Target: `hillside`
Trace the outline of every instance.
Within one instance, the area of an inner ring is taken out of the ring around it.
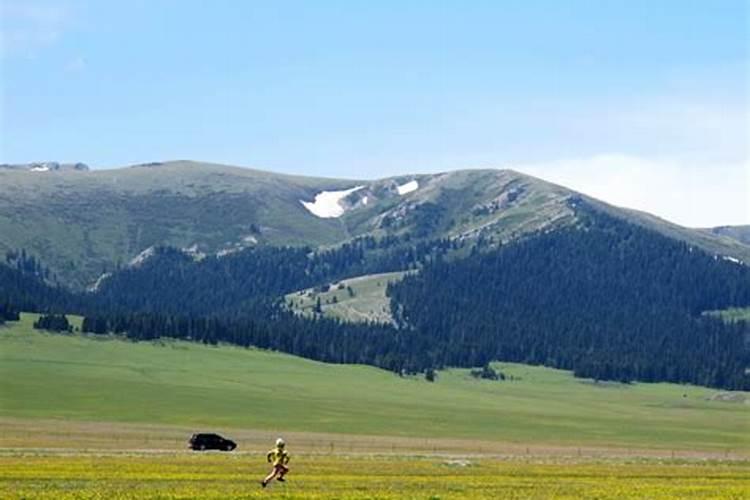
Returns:
[[[0,220],[12,226],[3,239],[24,235],[51,257],[50,265],[32,251],[10,252],[1,267],[0,302],[8,311],[71,312],[87,315],[86,331],[104,334],[112,331],[140,341],[167,338],[273,349],[325,362],[368,364],[400,374],[430,373],[437,368],[481,366],[495,360],[527,363],[572,370],[576,375],[604,380],[691,383],[726,389],[750,388],[746,323],[725,322],[705,312],[750,307],[750,248],[731,238],[677,226],[645,213],[621,209],[531,177],[504,170],[476,170],[365,181],[302,178],[224,166],[174,162],[92,173],[81,169],[1,169],[0,180],[11,179],[19,185],[0,201],[19,200]],[[149,243],[136,257],[99,276],[111,264],[103,253],[134,251]],[[66,274],[54,265],[66,252],[70,259]],[[97,275],[96,285],[84,293],[77,293]],[[17,214],[26,207],[31,225]],[[54,232],[37,231],[48,223]],[[86,210],[70,212],[77,202]],[[48,286],[56,281],[71,287]]]
[[[36,255],[64,281],[78,287],[91,284],[103,272],[128,263],[151,246],[168,246],[187,249],[196,255],[231,252],[256,245],[334,245],[359,235],[412,234],[420,238],[461,237],[476,235],[492,225],[492,232],[511,237],[566,219],[570,214],[564,203],[568,191],[507,171],[471,171],[432,175],[407,176],[371,181],[307,178],[220,165],[181,161],[95,171],[62,170],[38,171],[0,169],[0,251],[23,248]]]
[[[579,200],[573,202],[578,224],[498,246],[488,243],[462,247],[457,241],[414,243],[394,238],[379,242],[367,237],[321,253],[304,248],[261,247],[198,261],[176,250],[162,250],[138,266],[120,271],[102,282],[96,293],[89,294],[87,330],[98,333],[119,332],[136,341],[167,337],[211,343],[225,342],[269,348],[327,362],[364,363],[401,373],[418,373],[437,368],[481,366],[492,360],[523,362],[573,370],[576,374],[607,380],[693,383],[730,389],[750,388],[750,381],[745,372],[750,363],[746,323],[725,323],[704,312],[750,306],[750,268],[729,258],[721,258],[632,223],[603,214]],[[393,283],[387,276],[398,276],[398,272],[407,274]],[[352,319],[381,321],[353,323]]]
[[[746,245],[750,245],[750,225],[739,225],[735,226],[721,226],[704,230],[716,235],[720,235],[734,239]]]
[[[687,382],[723,387],[750,388],[748,330],[744,323],[727,323],[701,315],[705,312],[750,305],[750,267],[706,253],[652,231],[580,206],[577,213],[586,223],[579,227],[560,230],[506,246],[496,252],[481,253],[455,262],[437,262],[389,287],[391,302],[399,327],[431,335],[431,350],[448,366],[476,365],[494,359],[532,363],[574,370],[576,374],[606,379]]]
[[[290,293],[285,296],[285,301],[290,309],[308,317],[313,317],[317,314],[346,321],[357,322],[376,321],[374,322],[388,323],[392,321],[390,301],[386,294],[387,288],[389,284],[399,280],[404,276],[405,272],[399,272],[377,274],[361,276],[343,280],[339,282],[311,288]]]
[[[325,364],[271,352],[225,346],[213,347],[174,341],[134,343],[107,337],[49,334],[30,329],[33,315],[24,314],[21,321],[0,328],[0,417],[24,419],[54,418],[86,421],[161,424],[208,428],[213,427],[429,438],[463,438],[520,443],[565,444],[573,446],[595,445],[671,449],[748,451],[747,432],[748,404],[722,401],[715,391],[699,387],[664,384],[635,384],[599,383],[573,378],[569,372],[504,363],[494,366],[515,380],[495,381],[473,379],[465,369],[441,370],[433,384],[420,377],[400,377],[373,367]],[[734,399],[749,397],[747,393],[734,393]]]
[[[187,162],[170,162],[111,170],[41,172],[0,170],[0,251],[23,248],[35,254],[65,282],[79,287],[90,284],[104,271],[126,263],[152,245],[166,245],[198,251],[215,252],[266,242],[277,244],[328,244],[345,239],[347,235],[338,221],[317,218],[310,215],[297,200],[312,198],[320,189],[345,187],[347,182],[277,175],[255,170]]]
[[[119,332],[134,340],[169,338],[269,348],[326,362],[363,363],[401,373],[425,373],[438,368],[479,366],[494,360],[523,362],[573,370],[575,374],[607,380],[692,383],[727,389],[750,388],[746,370],[750,364],[745,323],[726,323],[703,312],[750,306],[750,268],[734,257],[716,255],[635,220],[642,214],[621,215],[616,209],[577,195],[559,201],[571,215],[553,231],[526,231],[527,237],[504,240],[497,232],[469,237],[427,239],[439,230],[419,238],[411,231],[396,230],[410,218],[392,219],[394,233],[378,238],[368,234],[331,247],[257,245],[220,255],[204,255],[168,247],[152,248],[135,261],[100,280],[92,292],[80,295],[44,285],[40,280],[48,271],[22,252],[16,267],[0,266],[12,279],[0,283],[0,302],[14,309],[86,313],[87,332]],[[401,282],[386,284],[371,276],[386,273],[409,273]],[[398,193],[408,183],[396,185],[396,196],[419,196],[419,187]],[[360,291],[338,285],[360,277]],[[442,218],[430,216],[414,227],[441,223]],[[306,313],[301,316],[288,311],[288,306]],[[313,210],[321,214],[319,194]],[[364,322],[351,323],[353,315]]]
[[[51,270],[54,278],[79,290],[94,283],[102,273],[126,265],[155,246],[182,248],[195,256],[225,254],[256,245],[302,245],[330,247],[360,236],[406,236],[424,240],[493,238],[497,241],[508,241],[544,228],[565,226],[575,222],[568,201],[580,195],[572,191],[510,170],[471,170],[425,175],[406,175],[372,181],[315,178],[277,174],[252,169],[186,161],[174,161],[107,170],[87,170],[83,168],[0,168],[0,252],[25,249]],[[679,227],[645,214],[615,208],[601,203],[600,208],[713,252],[750,262],[750,248],[730,238]]]

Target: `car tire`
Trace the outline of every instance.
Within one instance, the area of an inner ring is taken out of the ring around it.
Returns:
[[[206,449],[206,448],[205,444],[200,444],[198,448],[199,451],[205,451]]]

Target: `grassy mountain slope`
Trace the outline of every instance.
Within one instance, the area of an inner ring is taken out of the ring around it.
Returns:
[[[708,229],[704,229],[714,235],[719,235],[731,238],[749,246],[750,244],[750,225],[739,225],[735,226],[722,226]]]
[[[322,188],[337,188],[352,184],[342,181],[286,176],[247,169],[189,162],[171,162],[154,166],[142,166],[113,170],[44,172],[0,171],[0,251],[17,248],[25,248],[41,257],[42,261],[65,279],[79,285],[91,282],[106,268],[125,263],[151,245],[168,245],[211,252],[250,245],[256,242],[274,244],[329,244],[348,238],[339,221],[314,217],[299,203],[299,199],[310,199]]]
[[[668,237],[690,243],[710,253],[732,257],[750,264],[750,246],[737,239],[721,233],[713,233],[698,229],[684,227],[670,222],[648,213],[636,210],[614,207],[591,197],[584,197],[594,207],[610,215],[658,232]]]
[[[438,174],[402,177],[374,182],[371,187],[353,194],[354,198],[368,197],[368,205],[346,213],[344,219],[353,234],[398,234],[407,232],[424,237],[472,237],[482,235],[508,239],[555,224],[571,222],[572,212],[565,202],[572,192],[564,188],[509,170],[464,170]],[[419,188],[403,197],[381,195],[382,190],[411,179],[418,182]]]
[[[722,310],[706,311],[704,314],[723,318],[725,321],[730,322],[744,321],[750,323],[750,307],[735,307]],[[748,332],[748,339],[750,342],[750,332]]]
[[[21,321],[0,328],[0,416],[16,418],[60,418],[78,420],[169,424],[191,426],[422,437],[449,437],[527,443],[634,446],[648,448],[710,450],[748,450],[748,405],[717,400],[715,391],[698,387],[663,384],[600,384],[578,379],[563,371],[503,363],[495,366],[518,380],[502,382],[474,380],[465,369],[441,371],[435,384],[419,378],[404,378],[367,366],[329,365],[276,353],[230,347],[207,347],[192,343],[170,342],[138,343],[73,335],[56,335],[32,330],[33,315],[24,314]],[[748,393],[734,393],[734,399],[746,400]]]
[[[400,280],[405,272],[393,272],[361,276],[343,280],[332,284],[324,291],[318,287],[303,290],[287,294],[285,300],[292,310],[300,314],[310,317],[314,316],[318,299],[320,299],[321,314],[326,317],[337,318],[344,321],[373,321],[387,323],[392,321],[390,306],[390,299],[385,295],[388,283]]]
[[[417,238],[470,238],[484,236],[507,241],[537,230],[569,224],[575,220],[568,199],[580,195],[563,187],[508,170],[469,170],[427,175],[407,175],[373,181],[309,178],[206,163],[176,161],[109,170],[63,170],[40,172],[0,168],[0,252],[22,248],[35,255],[64,282],[79,288],[93,283],[102,272],[126,263],[153,245],[167,245],[207,253],[226,252],[257,244],[331,246],[361,235],[379,236],[408,233]],[[600,208],[717,253],[728,254],[750,263],[750,247],[730,238],[677,226],[646,214],[614,208],[598,201]],[[312,202],[321,191],[351,189],[361,187],[340,201],[346,212],[339,218],[319,218],[308,211],[300,202]],[[404,194],[398,191],[413,182],[417,189]]]

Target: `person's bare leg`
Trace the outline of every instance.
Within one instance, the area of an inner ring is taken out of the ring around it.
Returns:
[[[289,468],[283,465],[280,465],[277,470],[278,474],[277,476],[277,480],[284,482],[285,481],[284,476],[289,472]]]
[[[262,484],[264,487],[271,481],[275,478],[277,474],[277,470],[275,466],[274,469],[266,476],[262,482]]]

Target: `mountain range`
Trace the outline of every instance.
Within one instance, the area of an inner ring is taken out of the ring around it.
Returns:
[[[117,334],[139,341],[170,337],[215,344],[220,342],[278,350],[327,362],[369,364],[401,374],[423,373],[434,379],[434,370],[452,366],[476,367],[496,360],[536,364],[572,370],[577,376],[605,380],[691,383],[730,389],[750,389],[750,328],[743,319],[750,302],[750,254],[742,228],[696,229],[682,227],[646,213],[616,207],[574,191],[510,170],[473,170],[362,180],[298,177],[236,167],[182,161],[147,164],[112,170],[28,166],[0,168],[0,249],[6,252],[5,264],[0,264],[0,318],[15,319],[19,310],[55,314],[75,312],[84,316],[82,330],[96,335]],[[53,316],[43,324],[67,324],[63,318]]]
[[[488,237],[497,242],[509,242],[528,234],[574,224],[576,219],[568,201],[581,198],[602,211],[714,253],[750,263],[750,249],[739,232],[728,228],[712,231],[688,229],[642,212],[618,208],[557,185],[510,170],[469,170],[432,174],[405,175],[375,180],[332,179],[284,175],[252,169],[188,161],[151,163],[107,170],[90,170],[83,164],[62,165],[52,162],[0,166],[0,253],[22,249],[38,258],[59,282],[78,290],[93,285],[102,274],[135,263],[160,246],[179,248],[194,255],[223,255],[249,247],[294,245],[329,248],[362,236],[382,237],[407,234],[417,239],[475,240]]]

